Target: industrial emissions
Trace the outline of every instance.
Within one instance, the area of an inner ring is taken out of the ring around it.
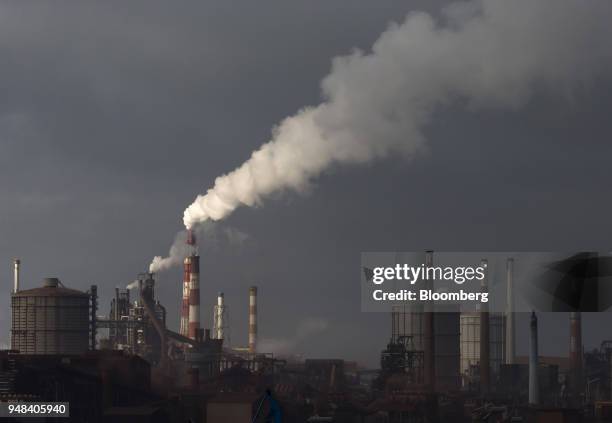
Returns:
[[[485,0],[459,3],[445,9],[441,19],[437,20],[425,13],[411,13],[402,24],[394,24],[382,33],[369,51],[355,49],[350,55],[333,58],[331,72],[321,81],[322,103],[306,107],[274,126],[271,139],[251,154],[250,158],[236,169],[215,179],[214,185],[185,209],[183,217],[185,228],[192,229],[199,223],[224,219],[240,206],[256,207],[271,193],[287,190],[302,192],[323,172],[336,164],[359,164],[398,155],[412,160],[424,148],[426,140],[422,130],[430,123],[434,111],[453,104],[464,104],[471,108],[515,109],[523,105],[535,89],[544,90],[555,96],[567,96],[576,87],[609,71],[612,64],[612,51],[606,43],[611,5],[604,1],[594,1],[587,7],[577,0],[525,0],[509,2]],[[150,272],[180,265],[182,250],[175,242],[167,258],[156,257],[151,264]]]
[[[394,423],[413,422],[469,422],[488,421],[511,422],[604,422],[612,413],[612,341],[604,340],[600,349],[585,353],[582,342],[582,322],[580,312],[568,313],[569,359],[539,355],[538,317],[534,312],[523,329],[530,339],[528,356],[516,356],[514,293],[516,259],[507,258],[505,275],[490,274],[486,258],[479,263],[486,273],[479,283],[483,294],[495,285],[494,278],[502,279],[507,293],[505,312],[491,312],[484,303],[477,312],[465,312],[456,304],[434,313],[428,303],[417,306],[394,306],[391,312],[390,340],[380,355],[380,369],[367,369],[341,359],[306,359],[294,353],[291,343],[316,337],[327,322],[312,320],[296,331],[296,339],[258,342],[258,286],[250,286],[243,302],[248,309],[248,334],[241,347],[228,345],[229,320],[225,295],[219,292],[213,312],[213,331],[200,327],[200,267],[195,234],[189,232],[186,241],[192,253],[184,259],[179,329],[178,333],[167,327],[167,311],[155,292],[155,274],[140,273],[129,289],[116,288],[107,315],[98,314],[98,289],[93,284],[87,293],[68,288],[57,278],[44,278],[42,286],[24,290],[21,285],[21,261],[15,259],[11,301],[11,350],[0,351],[0,398],[23,401],[60,399],[70,403],[70,416],[77,421],[132,421],[134,413],[161,413],[162,419],[149,416],[143,421],[228,422],[225,417],[243,409],[242,417],[231,422],[255,422],[276,407],[287,423],[308,421]],[[434,251],[425,251],[425,264],[435,266]],[[92,393],[86,400],[81,397],[81,391]],[[27,382],[41,378],[45,384]]]
[[[13,259],[13,279],[7,283],[11,304],[10,349],[0,351],[0,407],[7,402],[69,402],[71,420],[83,422],[182,422],[210,423],[315,422],[349,423],[612,422],[612,340],[603,339],[600,348],[584,351],[581,312],[567,313],[567,357],[543,357],[539,336],[547,330],[545,319],[532,311],[528,322],[515,318],[521,261],[505,255],[505,275],[495,275],[485,257],[469,274],[477,276],[479,307],[470,313],[451,303],[435,310],[432,300],[413,305],[393,305],[387,315],[377,368],[369,368],[342,358],[305,358],[295,351],[300,344],[310,342],[328,327],[327,320],[308,319],[285,339],[265,339],[267,321],[284,318],[274,314],[278,309],[291,310],[290,300],[275,308],[269,306],[266,287],[252,284],[235,299],[229,289],[219,293],[209,310],[201,299],[208,269],[200,264],[210,225],[231,215],[239,206],[257,207],[275,192],[305,192],[319,176],[337,165],[358,165],[397,156],[410,160],[426,151],[425,131],[440,108],[457,107],[511,110],[523,106],[536,90],[558,97],[570,97],[575,88],[612,71],[612,51],[608,37],[612,2],[594,0],[585,8],[582,0],[472,0],[451,5],[437,18],[425,13],[411,13],[402,23],[390,25],[367,51],[361,50],[333,59],[331,70],[321,81],[322,102],[303,108],[274,127],[271,137],[237,168],[216,178],[213,185],[184,210],[183,224],[166,257],[156,256],[145,271],[112,292],[108,311],[100,312],[97,285],[84,292],[67,287],[59,278],[49,276],[32,288],[21,279],[22,261]],[[160,298],[156,289],[158,273],[182,266],[174,298]],[[238,323],[246,335],[230,344],[229,306],[249,314]],[[413,276],[433,298],[454,294],[435,291],[434,278]],[[488,302],[488,295],[500,287],[506,302],[497,313]],[[168,327],[167,304],[178,303],[179,328]],[[434,251],[427,250],[422,270],[439,269]],[[527,355],[518,355],[516,345],[520,332],[530,342]],[[371,273],[390,286],[398,277],[383,278],[385,269]],[[463,270],[448,277],[459,285],[467,280]],[[349,316],[340,316],[338,322],[356,325]],[[592,278],[582,266],[580,278]],[[364,333],[363,344],[374,340]],[[307,301],[296,294],[291,300]]]

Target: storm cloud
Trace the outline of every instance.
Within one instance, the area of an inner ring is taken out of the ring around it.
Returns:
[[[390,35],[399,31],[409,14],[437,39],[440,28],[456,31],[448,22],[482,22],[475,10],[441,13],[440,2],[353,1],[291,2],[279,1],[174,3],[162,2],[7,2],[0,5],[0,265],[5,269],[0,319],[0,337],[8,341],[11,257],[23,259],[22,288],[38,286],[42,277],[57,276],[69,287],[86,290],[93,282],[99,285],[101,313],[106,312],[115,286],[123,287],[148,267],[151,257],[167,250],[174,234],[182,229],[181,215],[196,193],[213,186],[216,177],[238,167],[271,136],[269,129],[305,106],[321,103],[321,80],[333,71],[331,59],[369,57],[372,45],[387,28]],[[309,357],[344,357],[375,365],[390,335],[388,315],[360,312],[359,259],[360,251],[481,250],[609,250],[608,224],[612,209],[609,188],[612,127],[609,122],[611,75],[587,72],[608,59],[600,39],[559,37],[552,51],[544,51],[559,25],[537,27],[539,19],[566,21],[561,34],[598,32],[604,15],[592,16],[591,8],[608,7],[602,2],[568,3],[572,9],[552,7],[550,17],[542,15],[550,3],[533,1],[533,17],[512,9],[500,25],[523,25],[540,30],[544,38],[517,40],[506,54],[536,60],[535,54],[557,60],[537,69],[534,85],[515,84],[510,75],[534,71],[528,68],[506,69],[495,60],[505,53],[491,51],[486,69],[507,80],[502,91],[507,107],[485,107],[499,99],[483,96],[471,101],[457,90],[418,128],[428,143],[410,163],[395,153],[362,166],[334,166],[314,180],[307,196],[277,193],[266,200],[265,207],[238,210],[219,225],[228,225],[250,236],[242,248],[219,248],[202,255],[202,323],[210,328],[216,292],[225,291],[234,345],[246,344],[249,285],[258,284],[260,338],[289,339],[301,320],[324,319],[328,328],[297,347]],[[181,271],[159,274],[157,292],[168,311],[168,324],[177,328]],[[543,354],[564,353],[568,347],[564,316],[542,316]],[[586,347],[598,345],[604,335],[596,331],[605,316],[584,316]],[[465,85],[488,79],[468,74]],[[559,74],[541,73],[558,63]],[[527,321],[518,320],[518,333],[527,329]]]

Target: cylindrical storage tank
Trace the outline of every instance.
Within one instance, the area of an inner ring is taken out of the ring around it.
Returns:
[[[63,287],[57,278],[46,278],[42,287],[28,290],[22,290],[11,295],[12,320],[11,327],[11,348],[17,350],[23,354],[82,354],[88,350],[89,340],[89,295],[83,292]]]
[[[434,357],[436,388],[439,391],[454,391],[459,390],[461,385],[459,372],[460,364],[460,315],[458,307],[451,305],[444,306],[438,305],[437,311],[434,315],[434,328],[435,352]]]
[[[479,365],[480,359],[480,313],[474,312],[469,313],[462,313],[460,317],[460,346],[461,362],[460,369],[462,377],[462,383],[464,387],[470,387],[470,382],[478,384],[478,380],[471,380],[474,375],[472,370],[474,366]],[[504,327],[504,315],[501,313],[489,313],[489,328],[490,332],[489,339],[489,354],[491,374],[491,379],[493,382],[499,373],[500,367],[504,359],[505,332]]]
[[[438,305],[438,311],[434,313],[434,360],[436,389],[447,391],[457,390],[460,386],[459,370],[460,362],[460,355],[459,342],[460,334],[459,313],[456,307],[452,306],[443,307]],[[425,345],[425,315],[419,305],[413,306],[393,306],[391,315],[392,319],[392,342],[396,343],[405,340],[409,350],[419,353],[424,353]],[[424,383],[424,355],[422,360],[416,362],[415,374],[417,383]]]

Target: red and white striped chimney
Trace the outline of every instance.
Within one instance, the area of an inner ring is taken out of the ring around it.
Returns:
[[[199,274],[199,255],[193,255],[189,258],[191,259],[190,271],[189,311],[188,337],[195,340],[197,337],[198,332],[200,328],[200,297]]]
[[[257,286],[253,286],[249,288],[249,320],[248,343],[249,353],[256,353],[257,333]]]
[[[192,257],[190,256],[184,259],[183,278],[183,287],[181,308],[180,321],[180,329],[179,333],[184,336],[189,336],[189,303],[190,287],[191,269]]]

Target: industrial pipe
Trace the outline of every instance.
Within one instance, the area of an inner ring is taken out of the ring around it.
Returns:
[[[506,319],[506,339],[505,346],[506,364],[515,364],[516,359],[515,332],[514,292],[514,258],[508,258],[507,261],[507,296]]]
[[[253,286],[249,288],[249,319],[248,342],[249,353],[256,353],[257,349],[257,287]]]
[[[14,258],[14,285],[13,292],[16,293],[19,291],[20,275],[20,260],[16,258],[15,260]]]
[[[480,352],[479,356],[480,362],[480,384],[481,394],[487,394],[490,389],[490,324],[488,303],[485,302],[480,304]],[[485,271],[485,276],[481,281],[481,292],[486,293],[488,292],[488,279],[489,273],[487,260],[483,259],[481,262],[481,266]]]
[[[534,311],[532,312],[530,324],[530,343],[529,366],[529,405],[535,405],[539,404],[539,391],[538,368],[539,364],[538,349],[538,330],[537,317]]]
[[[426,387],[432,391],[435,391],[435,342],[434,319],[433,304],[429,301],[427,301],[424,306],[423,324],[424,326],[424,335],[423,339],[424,345],[424,383]],[[433,267],[433,251],[427,250],[425,258],[425,267]],[[433,290],[433,283],[430,279],[425,281],[426,289]]]

